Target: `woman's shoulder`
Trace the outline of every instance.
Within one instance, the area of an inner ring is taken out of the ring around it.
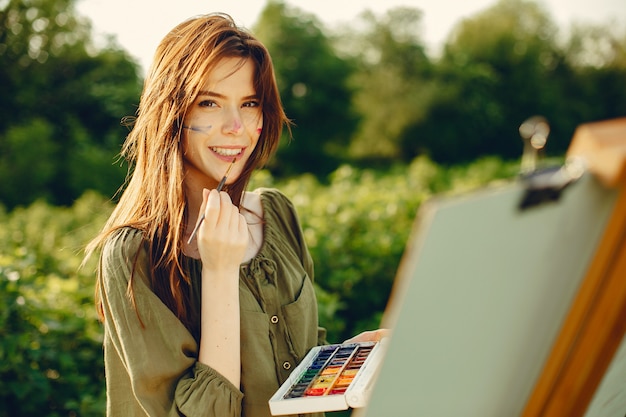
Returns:
[[[257,198],[260,204],[262,204],[264,208],[268,207],[280,210],[285,210],[294,211],[292,202],[290,198],[280,190],[276,188],[259,188],[247,194],[257,196],[252,198]]]
[[[298,214],[295,206],[289,197],[281,191],[275,188],[261,188],[254,191],[259,197],[263,211],[263,218],[269,229],[276,228],[293,233],[300,228],[300,223]]]
[[[142,248],[145,241],[145,236],[143,231],[139,229],[131,227],[122,227],[111,232],[104,242],[102,249],[102,257],[104,261],[113,260],[117,261],[124,260],[133,259]]]
[[[146,275],[149,268],[148,264],[149,252],[144,235],[144,231],[131,227],[122,227],[111,232],[106,239],[102,247],[100,262],[100,272],[103,284],[107,291],[114,289],[121,291],[126,291],[125,289],[135,273],[147,283]]]

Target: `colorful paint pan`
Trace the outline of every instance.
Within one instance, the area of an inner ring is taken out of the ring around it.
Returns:
[[[378,368],[384,354],[383,350],[385,340],[378,342],[368,342],[319,346],[311,349],[305,357],[269,401],[271,415],[279,415],[334,411],[362,407],[366,404]]]

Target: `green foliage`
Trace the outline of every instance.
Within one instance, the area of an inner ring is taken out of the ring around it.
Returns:
[[[17,209],[8,214],[3,211],[0,215],[0,316],[0,416],[101,416],[104,405],[104,383],[101,327],[97,321],[93,301],[94,282],[93,263],[81,272],[78,267],[82,259],[82,248],[88,239],[94,235],[110,210],[102,198],[88,193],[70,208],[53,207],[39,201],[26,208]]]
[[[572,104],[567,108],[568,112],[561,116],[569,122],[583,118],[598,120],[626,115],[626,101],[623,96],[626,91],[626,29],[622,26],[616,25],[612,26],[588,25],[578,24],[572,28],[572,33],[564,49],[565,53],[564,58],[571,70],[566,76],[567,83],[562,99]]]
[[[481,155],[499,155],[509,159],[521,154],[521,142],[517,133],[518,126],[527,118],[535,114],[542,114],[554,123],[553,117],[559,108],[560,92],[559,73],[560,53],[556,45],[556,27],[544,10],[535,2],[523,0],[501,0],[493,6],[471,18],[463,20],[452,32],[439,65],[438,81],[444,92],[434,104],[427,122],[415,127],[412,134],[419,137],[422,147],[429,150],[434,160],[451,163],[472,160]],[[564,152],[571,136],[567,136],[565,146],[552,140],[548,149],[557,153]]]
[[[431,101],[425,121],[412,123],[402,134],[401,143],[403,152],[409,155],[418,154],[428,154],[433,160],[448,163],[466,162],[481,156],[498,154],[497,145],[514,148],[521,153],[522,143],[516,135],[513,124],[510,132],[498,137],[495,145],[492,140],[494,126],[506,125],[504,111],[500,102],[493,97],[493,92],[497,87],[497,76],[489,66],[481,63],[461,62],[450,64],[443,61],[438,64],[437,79],[432,82],[435,93]]]
[[[486,155],[496,155],[510,159],[520,155],[521,147],[517,127],[528,117],[537,114],[546,116],[552,131],[545,151],[554,156],[563,155],[578,124],[586,122],[622,116],[626,114],[624,95],[625,68],[616,66],[609,69],[610,63],[619,61],[619,56],[625,56],[626,40],[607,27],[586,31],[575,31],[565,49],[560,43],[558,29],[545,9],[537,2],[525,0],[501,0],[482,12],[459,23],[450,35],[442,57],[436,66],[434,82],[439,86],[425,121],[417,123],[408,130],[404,141],[407,154],[422,150],[440,163],[458,163]],[[580,66],[587,58],[603,65],[602,69]],[[602,45],[614,45],[609,53],[606,48],[592,48],[600,40]],[[603,87],[603,81],[612,80]],[[606,88],[610,82],[614,88]]]
[[[424,45],[419,35],[421,13],[415,9],[405,8],[391,9],[385,16],[379,18],[370,12],[363,13],[356,27],[363,28],[362,32],[354,32],[351,27],[335,37],[339,48],[347,56],[359,63],[360,70],[355,72],[350,80],[355,92],[352,99],[352,104],[359,115],[361,121],[351,140],[349,151],[352,158],[363,161],[408,161],[420,153],[406,154],[400,143],[404,133],[409,126],[424,120],[435,92],[434,84],[430,83],[432,65],[426,54]]]
[[[85,194],[70,207],[52,206],[42,201],[7,212],[0,208],[0,416],[102,416],[104,408],[104,374],[102,356],[102,328],[98,322],[93,302],[95,259],[80,269],[84,245],[95,235],[112,210],[112,203],[92,192]],[[254,176],[250,186],[278,187],[291,198],[299,213],[306,239],[316,266],[316,289],[319,303],[320,323],[329,330],[328,341],[338,342],[361,331],[379,327],[396,271],[412,229],[414,217],[421,203],[432,195],[451,192],[466,192],[498,179],[509,179],[516,174],[516,166],[490,157],[465,166],[444,168],[421,156],[410,164],[394,166],[385,171],[363,170],[344,165],[334,172],[328,185],[323,185],[313,176],[308,174],[287,180],[275,180],[268,171],[261,171]]]
[[[121,117],[134,113],[133,103],[138,101],[140,86],[136,64],[131,61],[126,53],[112,43],[100,50],[93,47],[89,23],[77,16],[74,10],[74,0],[35,0],[21,1],[11,0],[0,4],[0,83],[3,87],[0,103],[0,174],[4,180],[0,185],[0,201],[9,208],[30,203],[39,197],[56,204],[70,204],[87,189],[95,189],[107,195],[113,194],[126,175],[125,170],[112,164],[126,133],[120,123]]]
[[[520,157],[522,146],[517,127],[530,116],[539,114],[547,118],[552,130],[545,151],[553,157],[564,154],[576,127],[585,122],[626,116],[626,32],[618,25],[578,25],[565,37],[541,4],[533,0],[499,0],[490,7],[459,22],[450,34],[441,56],[430,56],[422,38],[422,13],[418,8],[396,7],[379,16],[367,11],[356,20],[330,31],[316,17],[278,0],[268,2],[253,30],[271,51],[281,94],[288,116],[294,120],[293,140],[284,140],[268,168],[279,179],[310,172],[323,182],[342,164],[385,167],[425,155],[439,164],[460,164],[490,155],[508,159]],[[68,205],[89,188],[111,196],[123,182],[127,169],[115,161],[127,131],[119,120],[134,113],[141,89],[137,66],[113,40],[103,47],[94,47],[89,22],[74,12],[75,0],[8,0],[0,3],[0,85],[4,86],[0,101],[0,201],[8,208],[27,205],[41,197],[54,204]]]
[[[56,162],[54,158],[57,151],[57,147],[52,138],[54,129],[49,122],[43,119],[37,118],[24,125],[14,125],[8,128],[4,135],[3,151],[0,155],[0,178],[16,178],[12,181],[0,181],[0,193],[5,201],[10,201],[13,205],[27,204],[38,198],[50,197],[49,192],[51,186],[50,182],[56,169]],[[37,149],[36,156],[32,154],[32,149]]]
[[[348,85],[348,78],[353,69],[350,62],[339,58],[335,52],[319,21],[312,16],[278,1],[273,0],[268,2],[255,27],[255,33],[266,44],[272,56],[282,100],[288,117],[293,121],[293,140],[282,142],[274,160],[268,167],[274,174],[282,177],[306,172],[316,174],[320,179],[334,170],[343,160],[350,135],[353,131],[356,121],[350,105],[351,91]]]
[[[355,58],[359,64],[352,78],[356,87],[352,105],[362,121],[351,138],[350,155],[358,161],[391,163],[400,160],[408,161],[419,155],[427,155],[440,164],[466,163],[480,157],[495,155],[508,159],[519,157],[522,149],[517,127],[529,117],[538,114],[545,116],[551,126],[551,134],[545,151],[553,156],[563,155],[576,128],[580,123],[626,116],[626,87],[626,34],[620,26],[577,27],[564,47],[557,26],[541,4],[531,0],[500,0],[484,10],[459,22],[450,34],[441,56],[434,60],[427,56],[420,38],[420,12],[414,9],[397,8],[380,17],[366,12],[357,24],[335,37],[338,53]]]

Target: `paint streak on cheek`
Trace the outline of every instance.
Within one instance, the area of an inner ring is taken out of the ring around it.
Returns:
[[[189,124],[191,125],[183,125],[183,127],[189,130],[194,132],[198,132],[208,134],[211,129],[212,129],[212,125],[198,126],[200,125],[193,125]]]

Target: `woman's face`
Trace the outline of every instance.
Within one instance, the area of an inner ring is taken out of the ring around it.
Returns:
[[[253,84],[255,68],[254,63],[248,58],[242,66],[240,58],[226,58],[221,60],[210,74],[204,86],[187,112],[183,126],[183,148],[186,173],[185,180],[187,186],[193,188],[215,188],[234,159],[237,161],[229,173],[227,184],[234,182],[239,176],[244,166],[257,144],[263,124],[262,110]]]

